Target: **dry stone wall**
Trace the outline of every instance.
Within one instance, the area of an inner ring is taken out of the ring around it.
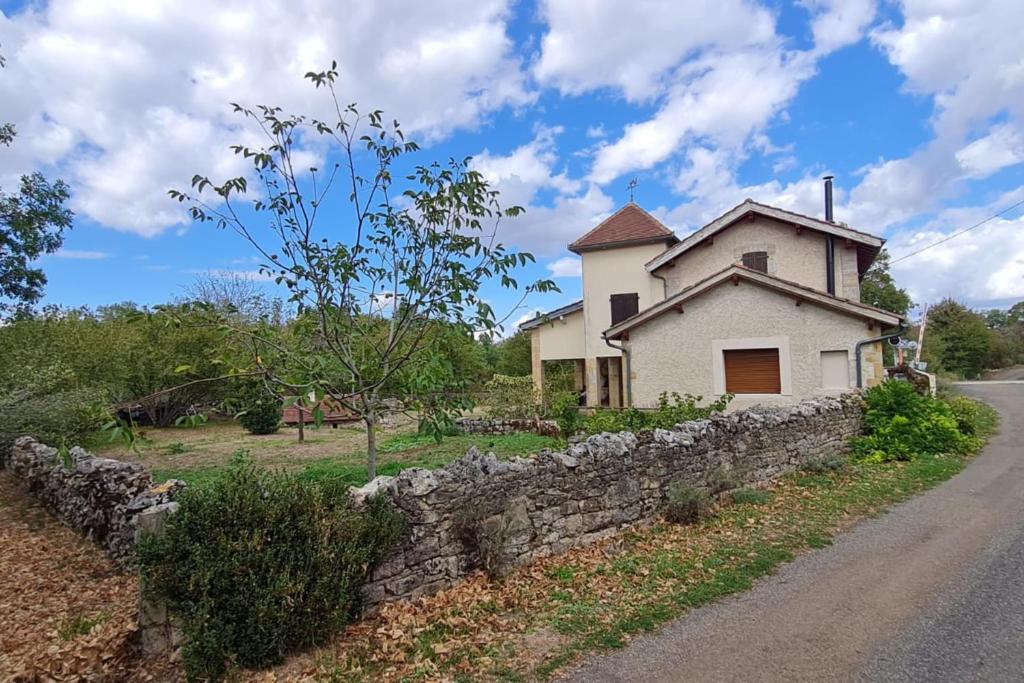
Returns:
[[[757,484],[796,468],[809,460],[845,451],[847,439],[862,430],[862,401],[856,396],[807,400],[795,406],[750,409],[705,420],[680,423],[675,429],[636,434],[627,432],[597,435],[571,445],[565,452],[543,452],[534,458],[500,462],[492,455],[473,450],[463,458],[439,470],[409,469],[392,478],[380,477],[356,492],[357,497],[379,494],[388,495],[411,523],[409,536],[374,573],[364,590],[366,605],[427,594],[448,587],[484,563],[505,568],[600,539],[627,525],[654,519],[663,505],[668,484],[675,482],[704,487],[711,479],[727,480],[739,485]]]
[[[29,437],[21,437],[15,441],[4,464],[36,498],[65,523],[105,549],[117,563],[123,566],[131,565],[133,559],[138,515],[150,509],[169,504],[185,483],[173,479],[157,486],[143,465],[94,456],[77,447],[70,449],[67,464],[56,449],[40,443]]]
[[[558,436],[560,432],[557,422],[551,420],[529,419],[472,418],[460,418],[455,422],[462,432],[469,434],[496,435],[510,434],[520,432],[530,432],[550,436]]]

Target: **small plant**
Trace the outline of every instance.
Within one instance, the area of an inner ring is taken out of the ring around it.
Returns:
[[[805,472],[813,474],[825,474],[831,472],[840,472],[846,469],[848,464],[846,459],[842,456],[837,454],[829,454],[808,459],[804,463],[801,468]]]
[[[87,617],[83,615],[77,615],[65,618],[60,624],[57,629],[58,637],[63,641],[69,641],[81,636],[88,635],[97,626],[108,620],[108,615],[101,613],[93,617]]]
[[[272,434],[278,431],[282,418],[282,407],[275,397],[265,392],[254,391],[250,396],[243,411],[236,415],[241,425],[251,434],[260,435]]]
[[[234,467],[242,467],[251,464],[250,450],[245,448],[240,447],[233,452],[230,459],[230,465]]]
[[[572,391],[562,391],[554,394],[549,403],[548,413],[557,423],[563,438],[567,438],[578,433],[583,426],[583,419],[579,407],[580,396],[578,392]]]
[[[707,489],[706,489],[675,482],[669,485],[664,513],[666,520],[672,523],[683,524],[694,524],[710,516],[713,510],[713,502]]]
[[[694,420],[705,419],[711,415],[724,411],[733,398],[733,394],[724,394],[714,401],[705,406],[700,406],[703,396],[673,393],[661,393],[656,410],[640,410],[636,408],[628,408],[620,410],[606,409],[597,410],[583,419],[583,429],[589,434],[608,432],[653,430],[657,428],[672,429],[679,423]]]
[[[730,498],[733,503],[739,505],[762,505],[771,501],[772,493],[768,491],[750,488],[742,488],[730,492]]]
[[[971,448],[971,440],[958,429],[958,422],[953,410],[948,403],[917,392],[911,383],[892,380],[888,380],[866,392],[864,397],[867,407],[864,419],[866,435],[851,439],[852,450],[859,459],[866,462],[908,461],[920,456],[962,453]]]
[[[190,446],[182,442],[174,442],[167,445],[165,448],[168,454],[175,455],[187,453],[193,450]]]

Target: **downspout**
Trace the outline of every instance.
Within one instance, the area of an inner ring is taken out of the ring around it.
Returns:
[[[626,407],[632,407],[631,386],[631,369],[630,356],[628,350],[623,346],[617,346],[602,333],[602,337],[608,346],[621,352],[624,361],[623,365],[623,369],[625,401]]]
[[[831,296],[835,296],[835,271],[834,238],[831,234],[826,235],[826,283],[827,293]],[[833,176],[829,175],[824,177],[825,183],[824,187],[825,197],[825,220],[830,223],[834,223],[833,206]]]
[[[861,350],[863,346],[881,341],[884,341],[894,336],[900,336],[906,333],[910,329],[906,323],[901,321],[901,325],[899,329],[894,332],[871,338],[858,341],[855,346],[855,357],[857,388],[859,389],[863,388]]]
[[[655,278],[660,280],[662,282],[663,290],[663,295],[662,302],[667,298],[667,279],[653,271],[650,271],[650,275]]]

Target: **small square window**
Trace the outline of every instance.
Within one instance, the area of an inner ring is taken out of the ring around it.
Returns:
[[[757,251],[744,253],[742,257],[742,265],[747,268],[765,273],[768,273],[768,253],[764,251]]]

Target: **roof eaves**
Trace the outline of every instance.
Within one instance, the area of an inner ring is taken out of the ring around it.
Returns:
[[[520,323],[518,327],[520,331],[525,331],[539,326],[561,316],[573,313],[583,308],[583,301],[579,300],[571,303],[559,308],[539,315],[529,320]]]

